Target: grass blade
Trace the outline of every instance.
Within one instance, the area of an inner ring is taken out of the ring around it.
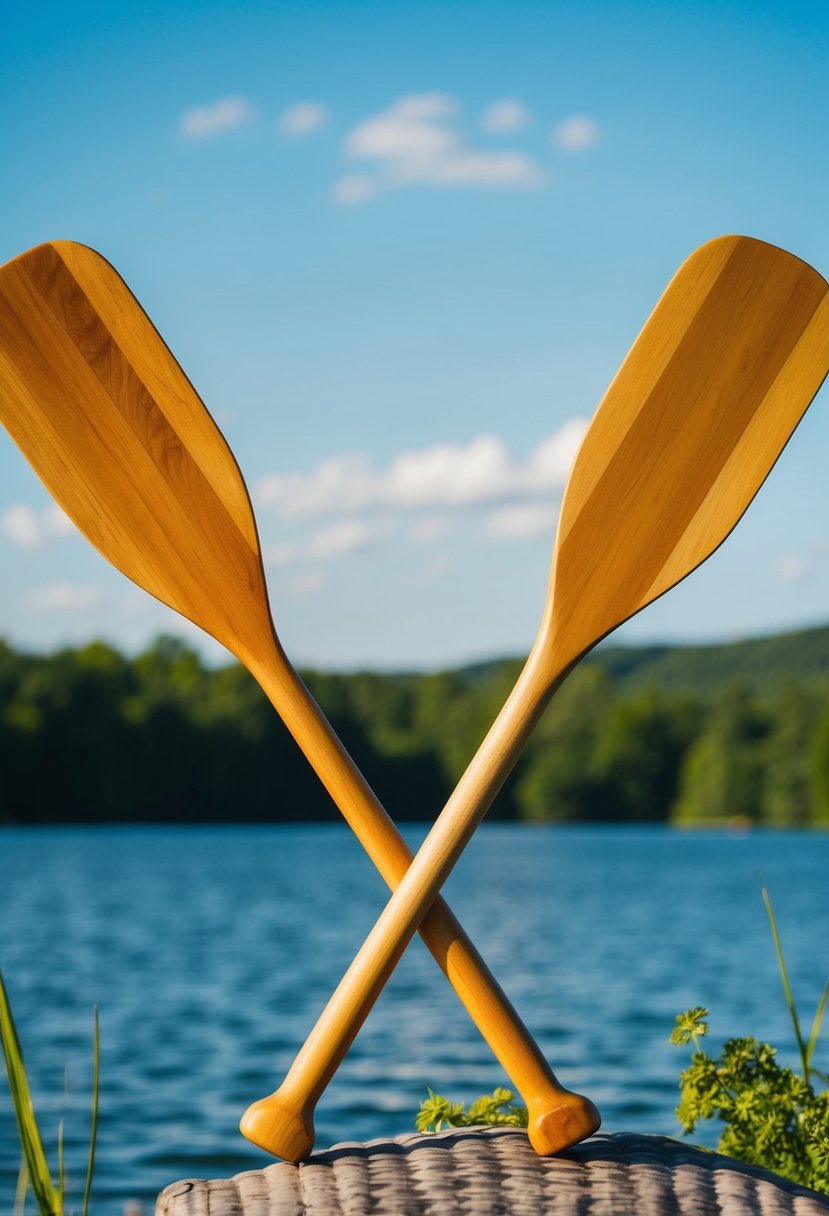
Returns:
[[[35,1114],[19,1041],[3,978],[0,971],[0,1033],[11,1095],[25,1162],[27,1166],[34,1195],[43,1216],[52,1216],[61,1211],[59,1197],[52,1182]]]
[[[807,1046],[807,1065],[811,1072],[816,1072],[811,1067],[811,1060],[820,1032],[821,1027],[829,996],[829,981],[828,979],[820,997],[813,1022],[809,1040]]]
[[[95,1158],[99,1102],[100,1050],[99,1019],[97,1005],[94,1010],[93,1076],[92,1109],[88,1164],[82,1211],[82,1216],[88,1216],[88,1207],[90,1198]]]
[[[29,1178],[29,1174],[27,1165],[24,1159],[21,1163],[19,1172],[12,1212],[12,1216],[24,1216],[25,1211],[26,1193],[28,1188]]]
[[[58,1143],[57,1147],[58,1155],[58,1181],[59,1211],[62,1213],[64,1209],[65,1185],[65,1169],[64,1154],[63,1131],[63,1122],[61,1119],[58,1129]]]
[[[809,1074],[809,1058],[806,1044],[801,1031],[799,1020],[790,985],[782,947],[770,897],[766,885],[761,885],[762,896],[771,928],[786,1002],[789,1009],[802,1062],[804,1079],[808,1082]]]

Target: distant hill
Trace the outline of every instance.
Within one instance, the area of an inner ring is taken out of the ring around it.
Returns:
[[[669,692],[713,696],[726,684],[739,680],[761,693],[773,693],[786,683],[810,684],[829,680],[829,625],[811,629],[730,643],[695,646],[625,646],[604,643],[585,659],[583,663],[600,666],[607,672],[620,692],[633,692],[648,687],[657,687]],[[518,659],[504,658],[463,667],[456,674],[471,686],[486,685],[502,668],[521,666]]]
[[[670,647],[666,646],[640,647],[608,646],[597,650],[590,659],[605,669],[624,691],[631,691],[653,684],[674,692],[689,692],[701,695],[717,692],[724,684],[740,680],[762,693],[775,691],[788,682],[806,684],[826,680],[829,675],[829,625],[813,629],[718,645]]]
[[[603,646],[575,671],[539,721],[515,770],[507,778],[491,814],[499,818],[544,822],[723,824],[737,817],[768,827],[829,827],[829,627],[717,646]],[[179,639],[159,638],[139,656],[129,658],[100,642],[47,655],[23,654],[0,642],[0,824],[142,822],[329,822],[334,811],[325,790],[251,676],[237,664],[211,669]],[[443,806],[504,702],[523,662],[507,658],[438,673],[305,672],[306,682],[369,783],[400,819],[421,822]]]

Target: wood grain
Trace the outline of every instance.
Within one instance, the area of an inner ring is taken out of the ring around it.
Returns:
[[[713,243],[694,254],[668,289],[610,387],[592,423],[564,494],[546,614],[555,629],[556,662],[565,662],[684,578],[721,544],[753,499],[826,373],[827,293],[825,281],[805,263],[771,246],[733,236]]]
[[[0,418],[57,501],[102,554],[133,581],[213,635],[250,668],[391,889],[404,875],[413,856],[284,654],[272,625],[255,521],[244,481],[226,442],[188,380],[145,313],[113,268],[96,252],[74,243],[56,242],[36,248],[0,268]],[[592,1103],[562,1087],[493,976],[443,900],[438,900],[422,925],[422,937],[532,1113],[531,1137],[540,1152],[554,1152],[598,1127],[599,1115]]]
[[[729,236],[707,243],[683,264],[655,309],[603,399],[574,464],[563,501],[547,598],[538,635],[513,692],[276,1093],[250,1106],[241,1123],[245,1135],[272,1153],[294,1161],[309,1150],[301,1132],[311,1124],[314,1107],[419,923],[508,774],[548,700],[579,658],[613,629],[694,570],[728,536],[758,490],[829,370],[829,287],[819,274],[791,254],[750,238]]]

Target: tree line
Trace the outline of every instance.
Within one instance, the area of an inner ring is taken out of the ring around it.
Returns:
[[[120,822],[335,822],[338,815],[309,765],[248,673],[237,664],[208,669],[195,652],[178,640],[162,638],[133,659],[100,642],[46,656],[21,653],[0,641],[0,822],[9,825]],[[490,813],[493,818],[539,822],[715,825],[741,820],[765,826],[829,827],[829,676],[783,678],[765,687],[734,674],[701,690],[676,678],[671,686],[626,679],[618,648],[605,662],[587,660],[556,695]],[[514,684],[521,664],[507,660],[480,668],[414,675],[302,673],[306,683],[389,812],[398,820],[429,821],[441,808]]]

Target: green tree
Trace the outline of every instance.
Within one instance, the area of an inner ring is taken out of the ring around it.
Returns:
[[[672,700],[657,690],[651,689],[635,696],[615,701],[597,743],[594,760],[597,777],[603,789],[603,818],[625,822],[663,822],[667,819],[677,792],[681,758],[695,733],[699,707],[686,697]]]
[[[770,728],[768,715],[754,695],[742,682],[728,685],[713,706],[702,733],[688,750],[681,767],[678,797],[672,812],[672,821],[679,824],[722,824],[739,816],[755,821],[761,814],[763,791],[764,760],[763,747]]]
[[[766,743],[761,816],[763,824],[775,827],[785,826],[806,827],[812,822],[814,815],[814,800],[811,745],[816,728],[820,705],[813,692],[802,685],[789,682],[785,687],[773,708],[770,732]]]
[[[576,822],[603,819],[604,789],[596,761],[598,742],[612,703],[612,692],[608,676],[598,667],[584,667],[575,671],[548,708],[529,746],[518,777],[516,796],[522,818],[535,821]]]

